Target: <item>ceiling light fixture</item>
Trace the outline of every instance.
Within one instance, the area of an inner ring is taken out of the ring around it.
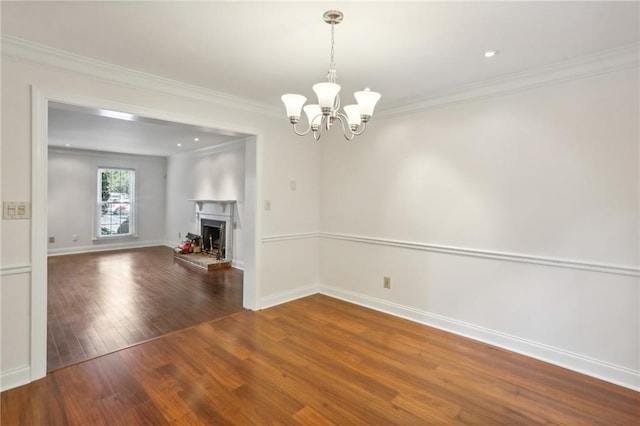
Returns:
[[[98,115],[105,117],[119,119],[127,121],[136,121],[137,119],[135,115],[127,113],[109,110],[102,109],[98,109]]]
[[[295,133],[301,137],[312,131],[315,141],[320,139],[323,129],[330,130],[336,119],[341,123],[344,136],[348,141],[364,132],[367,123],[371,118],[375,105],[382,95],[367,88],[354,93],[357,104],[348,105],[343,108],[346,114],[339,112],[340,104],[340,99],[339,95],[340,87],[336,82],[337,76],[334,59],[334,33],[335,25],[343,22],[343,13],[336,10],[331,10],[324,13],[323,18],[326,23],[331,25],[331,44],[329,69],[326,82],[317,83],[312,87],[318,98],[318,104],[311,104],[304,106],[304,111],[307,116],[309,127],[306,131],[300,132],[296,126],[300,119],[301,111],[306,100],[304,96],[297,94],[285,94],[281,98],[285,105],[286,111]]]
[[[491,51],[486,51],[484,55],[486,58],[490,58],[495,56],[500,52],[497,50],[489,50]]]
[[[195,137],[197,138],[194,138],[194,141],[197,142],[199,141],[199,138]]]

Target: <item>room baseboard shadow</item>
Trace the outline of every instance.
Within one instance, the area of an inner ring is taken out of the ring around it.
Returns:
[[[60,249],[48,249],[48,256],[55,256],[73,254],[78,254],[94,252],[98,252],[118,250],[150,247],[161,246],[165,245],[163,241],[149,241],[145,242],[112,243],[106,244],[98,244],[90,246],[83,246]]]
[[[260,309],[263,309],[278,305],[315,294],[319,293],[319,288],[317,284],[310,285],[296,288],[292,290],[287,291],[264,297],[260,298]]]
[[[460,321],[393,303],[387,301],[329,286],[320,286],[317,291],[322,294],[389,314],[469,338],[498,347],[593,377],[627,388],[640,392],[640,372],[627,368],[611,364],[558,348],[524,339]]]
[[[5,372],[0,375],[0,392],[1,392],[21,386],[27,384],[31,381],[31,370],[29,366],[18,368]]]

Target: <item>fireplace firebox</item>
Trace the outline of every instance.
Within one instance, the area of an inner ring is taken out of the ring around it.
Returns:
[[[201,224],[202,246],[204,252],[213,254],[220,258],[224,259],[226,257],[225,236],[225,222],[216,220],[206,219],[201,219]]]

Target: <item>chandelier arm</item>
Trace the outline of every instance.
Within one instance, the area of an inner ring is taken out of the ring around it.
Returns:
[[[352,131],[354,135],[358,136],[362,134],[363,134],[366,129],[367,122],[362,121],[361,124],[358,128],[360,130],[354,131]]]
[[[318,141],[322,135],[321,128],[319,128],[319,129],[313,132],[313,137],[315,141]]]
[[[344,137],[349,141],[353,140],[356,135],[356,134],[347,127],[345,127],[345,123],[348,122],[347,117],[343,114],[338,112],[335,117],[340,121],[343,132]]]
[[[308,128],[306,131],[302,132],[298,131],[297,127],[296,129],[296,124],[298,123],[292,123],[294,132],[299,136],[304,136],[310,132],[311,130],[311,126],[310,124]]]
[[[324,128],[329,132],[333,123],[333,117],[332,115],[328,115],[328,116],[323,115],[322,120],[320,127],[321,128],[322,128],[324,123]]]

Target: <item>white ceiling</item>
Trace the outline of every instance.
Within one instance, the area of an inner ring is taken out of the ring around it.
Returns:
[[[121,118],[113,118],[105,115],[112,115],[113,111],[86,108],[51,102],[49,106],[48,139],[50,146],[78,149],[146,155],[165,156],[202,149],[211,146],[243,139],[246,135],[215,129],[211,129],[124,114]]]
[[[197,85],[280,108],[280,94],[296,91],[310,98],[312,84],[325,80],[329,59],[330,27],[322,21],[323,11],[339,8],[345,15],[344,22],[336,27],[335,57],[343,103],[351,103],[352,92],[367,86],[383,94],[377,110],[395,107],[468,85],[637,43],[639,39],[639,2],[248,2],[123,2],[119,1],[5,2],[1,3],[3,33],[91,58]],[[484,51],[499,49],[501,53],[492,59],[484,59]]]

